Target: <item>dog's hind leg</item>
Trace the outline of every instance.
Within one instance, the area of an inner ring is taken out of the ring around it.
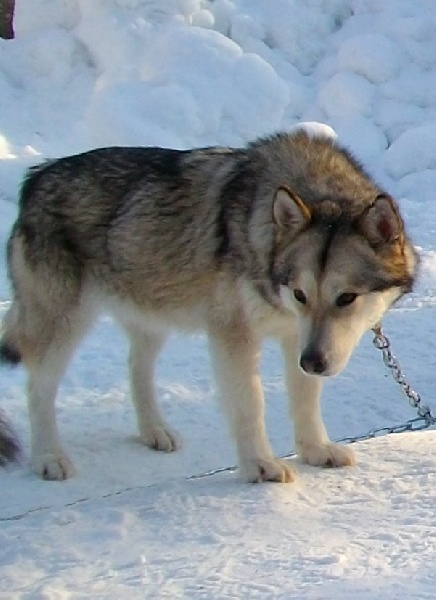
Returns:
[[[156,402],[154,384],[154,372],[156,359],[165,339],[165,335],[146,331],[130,326],[124,326],[130,340],[129,367],[132,397],[136,412],[140,438],[143,443],[153,449],[162,451],[171,452],[178,449],[180,442],[177,435],[164,420]]]
[[[72,477],[75,473],[74,466],[63,449],[60,442],[55,413],[55,400],[59,384],[73,352],[78,343],[89,327],[92,316],[77,309],[69,314],[65,314],[60,320],[52,321],[49,326],[51,332],[50,341],[42,345],[39,340],[34,340],[34,354],[28,352],[22,356],[28,372],[27,392],[31,431],[31,464],[32,470],[45,480],[62,480]]]
[[[63,480],[71,477],[76,473],[73,465],[60,444],[55,412],[55,399],[59,383],[65,369],[70,353],[68,348],[53,345],[45,354],[42,360],[28,367],[27,395],[31,430],[31,469],[42,478],[49,480]]]
[[[31,434],[31,467],[43,479],[60,480],[73,476],[74,468],[60,445],[55,415],[55,398],[60,380],[76,345],[86,330],[94,314],[90,309],[93,304],[90,294],[84,296],[79,266],[68,252],[64,252],[55,243],[48,248],[42,242],[40,248],[30,250],[22,233],[17,231],[10,241],[8,249],[8,264],[12,283],[14,299],[4,319],[0,347],[0,360],[13,365],[22,361],[27,371],[27,392]]]
[[[298,340],[292,337],[282,339],[281,343],[285,361],[286,380],[290,401],[290,410],[294,423],[296,448],[303,462],[316,466],[335,467],[355,464],[352,450],[348,447],[331,442],[325,428],[320,409],[320,399],[322,387],[322,381],[320,377],[305,375],[298,365],[299,359]]]

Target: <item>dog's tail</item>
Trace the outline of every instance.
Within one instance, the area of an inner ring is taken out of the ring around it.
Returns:
[[[13,367],[17,365],[21,362],[22,358],[20,353],[12,344],[8,342],[4,339],[0,339],[0,365],[7,365]]]
[[[7,462],[11,462],[17,460],[21,452],[20,444],[16,434],[8,422],[4,413],[0,409],[0,466],[4,466]],[[21,362],[21,355],[14,347],[3,340],[0,340],[0,363],[15,366]]]
[[[0,412],[0,466],[4,466],[8,462],[16,461],[19,457],[21,452],[20,444],[17,436],[7,421],[3,412]]]

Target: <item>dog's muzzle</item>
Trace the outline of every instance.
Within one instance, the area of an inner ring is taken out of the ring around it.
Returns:
[[[323,353],[315,350],[310,350],[312,351],[307,351],[302,354],[300,360],[300,366],[302,370],[309,374],[314,375],[322,375],[327,369],[327,360]]]

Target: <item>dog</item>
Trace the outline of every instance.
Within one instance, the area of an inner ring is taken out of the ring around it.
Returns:
[[[285,358],[285,376],[294,423],[296,448],[303,462],[313,465],[336,467],[355,464],[351,448],[330,442],[319,407],[323,378],[340,373],[364,332],[376,324],[395,301],[412,289],[419,262],[394,199],[374,182],[354,156],[331,137],[314,135],[302,129],[258,139],[242,148],[215,147],[184,150],[147,147],[105,147],[32,167],[23,181],[18,215],[8,242],[7,257],[13,300],[4,320],[0,349],[1,362],[12,365],[23,361],[28,377],[27,388],[31,430],[31,468],[46,480],[65,480],[76,472],[59,439],[54,408],[58,384],[75,348],[101,310],[110,312],[130,339],[129,365],[130,383],[142,443],[157,450],[171,452],[178,447],[178,437],[161,415],[153,387],[153,365],[169,330],[183,331],[204,330],[207,335],[217,386],[235,443],[241,477],[246,482],[292,482],[297,474],[288,461],[275,457],[265,431],[263,394],[258,368],[262,339],[269,335],[279,340]]]

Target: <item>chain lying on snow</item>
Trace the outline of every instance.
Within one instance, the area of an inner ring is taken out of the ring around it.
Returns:
[[[409,404],[412,408],[416,409],[418,416],[402,424],[372,429],[366,433],[355,436],[348,436],[335,440],[336,442],[351,443],[349,444],[390,434],[422,430],[436,424],[436,417],[433,416],[429,407],[423,404],[420,395],[410,387],[407,381],[398,361],[391,351],[391,344],[389,340],[382,332],[381,324],[378,324],[371,329],[374,334],[373,345],[382,352],[384,364],[390,369],[393,379],[400,386],[402,391],[408,398]],[[200,474],[189,477],[189,480],[203,478],[224,472],[232,472],[236,470],[236,466],[230,467],[222,467]],[[295,451],[280,457],[283,458],[289,458],[296,455]]]

